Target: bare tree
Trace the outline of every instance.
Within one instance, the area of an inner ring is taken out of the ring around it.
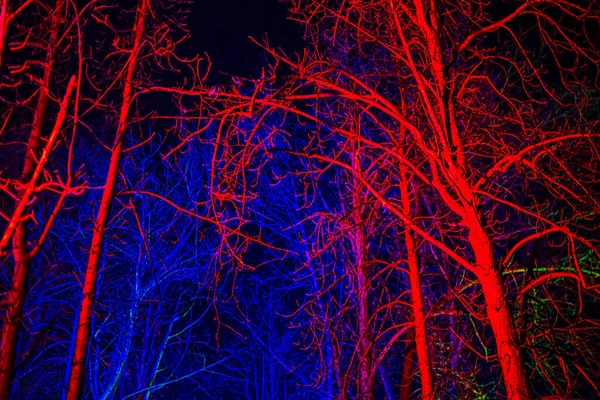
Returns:
[[[83,299],[79,314],[75,347],[75,351],[71,368],[67,398],[71,400],[79,399],[82,394],[85,375],[85,363],[88,352],[92,315],[96,293],[96,285],[100,263],[103,253],[103,245],[112,203],[114,199],[115,188],[118,177],[124,140],[130,117],[130,109],[133,103],[134,87],[134,75],[138,66],[145,28],[145,20],[150,10],[150,0],[142,0],[137,10],[135,25],[132,31],[133,40],[129,49],[129,56],[126,63],[124,76],[121,108],[107,175],[102,197],[96,218],[83,290]]]
[[[60,0],[49,6],[46,20],[50,22],[50,36],[44,51],[39,85],[35,89],[36,105],[31,117],[33,121],[27,141],[20,177],[14,181],[6,180],[6,187],[10,183],[15,192],[7,191],[14,199],[14,211],[7,220],[7,225],[0,241],[0,253],[12,239],[12,258],[14,263],[11,286],[7,300],[7,308],[3,319],[0,362],[0,398],[8,399],[10,391],[10,386],[14,371],[17,341],[27,290],[27,284],[31,260],[40,250],[67,196],[80,190],[71,186],[72,177],[69,171],[67,183],[49,181],[44,175],[48,173],[46,168],[66,123],[70,101],[77,85],[76,76],[71,76],[65,89],[52,130],[47,133],[44,128],[52,99],[51,89],[55,75],[56,64],[66,12],[66,3]],[[35,193],[49,189],[57,191],[60,195],[55,206],[34,246],[30,249],[30,242],[34,242],[28,231],[29,213],[35,200]],[[27,73],[35,73],[36,52],[32,50],[32,41],[39,32],[22,28],[20,38],[24,42],[19,45],[21,51],[26,50],[31,51],[31,57],[26,57],[21,69],[14,65],[10,66],[16,84],[25,88],[25,83],[21,81]],[[4,0],[0,19],[0,42],[3,43],[10,23],[30,2],[23,2],[16,11]],[[9,124],[13,111],[16,116],[22,111],[18,105],[21,100],[17,96],[16,101],[5,115],[4,130],[11,131],[13,122]],[[3,59],[4,44],[0,48],[0,65]],[[8,99],[12,93],[7,89]],[[10,88],[9,81],[4,82]],[[64,39],[62,45],[66,45]]]

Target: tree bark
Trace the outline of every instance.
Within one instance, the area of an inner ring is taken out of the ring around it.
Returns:
[[[473,247],[477,268],[477,275],[483,290],[488,318],[494,335],[499,360],[507,393],[507,398],[513,400],[528,400],[533,398],[529,386],[525,367],[518,344],[517,335],[509,305],[507,301],[504,286],[500,274],[495,265],[491,241],[478,222],[474,219],[469,222],[469,239]]]
[[[132,50],[128,60],[127,70],[124,82],[123,99],[114,145],[112,151],[104,189],[96,219],[85,277],[82,302],[80,310],[75,343],[75,347],[67,395],[68,400],[80,399],[82,395],[85,377],[85,366],[90,338],[90,331],[93,309],[95,301],[98,272],[103,250],[103,244],[111,207],[114,199],[115,189],[119,171],[125,133],[128,124],[133,95],[133,79],[143,38],[144,24],[149,6],[149,0],[141,0],[137,15],[133,33],[134,37]]]
[[[407,344],[405,350],[407,353],[404,360],[403,364],[402,373],[402,378],[400,384],[400,393],[399,400],[410,400],[412,393],[410,387],[412,383],[414,375],[414,368],[415,354],[416,352],[413,346],[415,334],[414,329],[410,329],[407,335]]]
[[[52,135],[45,147],[46,149],[39,160],[37,156],[40,146],[49,98],[49,90],[53,75],[59,31],[65,11],[65,0],[57,0],[53,15],[50,41],[48,46],[44,74],[35,111],[32,130],[28,139],[27,150],[20,180],[21,185],[18,194],[19,200],[15,206],[15,211],[0,241],[0,253],[10,241],[13,234],[16,230],[31,195],[34,191],[36,182],[52,149],[53,144],[59,131],[53,132],[57,135]]]
[[[18,222],[13,237],[13,250],[14,268],[12,281],[8,299],[8,307],[4,319],[4,324],[2,328],[0,347],[0,400],[9,399],[10,387],[13,375],[17,341],[21,318],[27,290],[27,279],[29,272],[31,257],[27,245],[27,230],[25,222]],[[66,117],[67,105],[75,84],[75,77],[73,76],[68,84],[67,91],[61,105],[61,109],[51,136],[57,135]],[[35,185],[35,180],[31,180],[29,185]]]
[[[29,195],[34,191],[37,179],[50,152],[53,144],[66,118],[66,110],[76,80],[72,77],[67,87],[56,122],[41,159],[36,158],[40,147],[49,99],[49,89],[53,76],[59,32],[65,12],[65,0],[57,0],[52,16],[52,24],[42,84],[33,118],[33,125],[28,140],[26,152],[18,188],[14,214],[2,239],[3,244],[8,242],[12,236],[12,251],[14,263],[14,271],[8,298],[8,305],[4,318],[1,335],[0,348],[0,400],[4,400],[10,398],[10,390],[13,377],[17,342],[21,319],[27,291],[27,278],[29,274],[31,256],[28,246],[28,234],[26,222],[21,221],[21,216],[26,207],[29,200]],[[3,61],[5,39],[11,15],[7,0],[3,0],[0,12],[0,70]],[[11,233],[11,223],[14,229]]]
[[[10,398],[11,385],[14,374],[14,368],[18,336],[27,288],[27,278],[30,262],[26,239],[27,235],[26,228],[24,223],[20,223],[13,237],[13,248],[14,268],[11,288],[8,297],[8,306],[4,316],[1,336],[0,349],[0,400],[6,400]]]
[[[420,275],[420,268],[418,257],[418,250],[413,232],[409,228],[405,226],[404,235],[409,273],[410,288],[414,321],[414,327],[415,347],[421,380],[422,399],[427,400],[434,400],[434,393],[433,376],[429,354],[429,347],[427,338],[426,321]],[[400,164],[400,190],[403,212],[407,215],[412,217],[413,213],[411,207],[412,203],[409,176],[406,165]],[[406,132],[402,129],[400,138],[402,145],[400,152],[405,157],[404,143],[406,139]],[[406,110],[406,104],[402,100],[402,109]]]
[[[417,355],[418,366],[421,377],[421,383],[422,399],[427,400],[434,400],[433,376],[431,366],[427,336],[423,296],[422,297],[419,265],[417,255],[417,250],[414,238],[410,230],[405,230],[405,239],[408,255],[409,277],[410,282],[415,334],[415,347]]]

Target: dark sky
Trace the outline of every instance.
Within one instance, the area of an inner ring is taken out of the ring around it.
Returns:
[[[188,24],[191,34],[191,38],[185,46],[188,53],[208,53],[213,64],[212,79],[224,79],[223,75],[219,71],[233,75],[252,76],[257,75],[258,66],[262,59],[262,50],[250,41],[249,36],[260,40],[267,36],[271,45],[280,47],[289,52],[302,50],[302,39],[303,29],[301,25],[296,22],[286,19],[289,15],[287,3],[282,3],[278,0],[194,0],[192,11]]]

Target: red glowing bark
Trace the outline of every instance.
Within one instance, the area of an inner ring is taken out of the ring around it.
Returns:
[[[15,210],[0,243],[0,251],[12,237],[13,246],[12,250],[14,262],[13,276],[8,298],[8,304],[2,329],[0,347],[0,399],[8,399],[10,394],[10,386],[13,375],[17,341],[21,318],[27,290],[27,278],[29,274],[31,255],[28,245],[28,235],[26,222],[22,221],[22,216],[29,202],[31,196],[37,187],[37,183],[60,132],[67,115],[67,106],[76,82],[75,77],[71,77],[54,126],[41,155],[38,156],[46,114],[50,97],[48,92],[52,79],[56,55],[59,31],[65,10],[65,0],[58,0],[53,11],[51,34],[47,50],[44,74],[33,119],[33,126],[28,140],[26,153],[17,194],[18,199],[15,206]],[[3,44],[10,17],[6,0],[2,5],[2,13],[0,23],[0,42]],[[4,49],[3,46],[0,50],[0,68]]]
[[[12,252],[14,264],[11,286],[8,294],[7,305],[3,321],[0,343],[0,399],[9,399],[15,363],[17,342],[27,291],[27,283],[33,251],[28,248],[29,235],[26,223],[22,217],[37,186],[37,182],[51,153],[67,116],[68,103],[76,83],[75,77],[71,77],[52,131],[41,154],[39,153],[50,96],[49,92],[54,72],[58,40],[65,11],[65,0],[57,0],[51,14],[52,22],[45,60],[43,77],[33,118],[32,130],[29,136],[19,184],[17,188],[17,199],[14,212],[0,243],[0,252],[12,237]],[[3,0],[1,8],[0,19],[0,69],[2,65],[6,34],[11,21],[15,15],[11,10],[7,0]],[[16,14],[31,2],[26,1],[16,10]],[[43,242],[41,238],[39,245]]]
[[[88,262],[85,277],[82,302],[79,314],[74,353],[67,395],[67,400],[75,400],[81,398],[83,391],[85,377],[85,366],[90,338],[91,322],[96,293],[96,287],[99,267],[103,253],[103,245],[112,203],[114,198],[116,183],[119,172],[125,134],[130,116],[130,109],[133,99],[133,80],[143,39],[145,18],[149,10],[149,0],[142,0],[137,12],[135,25],[133,31],[133,43],[127,63],[127,69],[124,79],[122,101],[118,124],[102,197],[96,218]]]
[[[402,370],[400,386],[400,400],[410,400],[412,392],[410,387],[413,381],[414,376],[415,350],[413,346],[414,338],[414,329],[411,329],[407,335],[407,345],[405,349],[406,354],[404,360]]]
[[[419,370],[421,377],[422,399],[434,399],[433,375],[431,369],[431,365],[429,353],[423,297],[421,290],[421,280],[415,240],[411,231],[407,229],[404,234],[408,258],[407,262],[409,269],[409,278],[410,282],[415,335],[415,345]]]
[[[524,400],[533,398],[529,385],[525,367],[518,343],[517,336],[510,308],[506,300],[506,295],[500,274],[497,269],[490,240],[476,219],[468,221],[469,231],[469,238],[472,245],[477,265],[475,272],[481,285],[484,295],[487,314],[494,336],[497,349],[497,354],[502,371],[508,399]]]
[[[4,319],[4,325],[2,331],[0,363],[0,398],[4,399],[9,397],[11,379],[14,372],[14,364],[17,338],[27,289],[27,279],[31,258],[27,245],[28,234],[25,222],[17,222],[13,237],[13,248],[14,268],[12,284],[8,299],[8,307]],[[62,101],[60,110],[52,132],[48,141],[50,147],[46,146],[43,153],[48,153],[62,126],[67,115],[67,106],[76,82],[74,75],[68,84],[66,93]],[[30,138],[28,154],[23,169],[23,177],[30,176],[36,163],[34,150],[39,143],[40,137],[33,134],[41,134],[41,123],[38,131],[34,130]],[[37,179],[32,178],[27,185],[23,185],[22,194],[35,187]],[[42,100],[47,101],[47,95]]]
[[[28,140],[27,149],[21,180],[23,184],[19,194],[19,200],[9,223],[0,241],[0,253],[11,239],[13,233],[17,228],[31,196],[35,191],[38,178],[42,173],[59,133],[62,122],[67,115],[62,116],[61,125],[53,131],[46,144],[41,156],[37,160],[37,153],[39,149],[43,131],[43,126],[50,97],[48,92],[52,79],[56,57],[56,47],[58,39],[59,30],[65,10],[65,0],[58,0],[52,15],[52,26],[50,40],[47,51],[44,73],[34,117],[32,130]]]
[[[422,398],[426,400],[434,400],[434,387],[427,335],[425,310],[421,284],[420,268],[418,258],[418,251],[415,239],[414,234],[408,227],[405,227],[404,236],[406,248],[412,304],[412,308],[414,320],[414,337],[418,363],[421,376]],[[402,202],[402,206],[404,214],[410,216],[413,214],[411,207],[412,202],[409,177],[409,173],[406,165],[400,164],[400,194]],[[404,157],[406,156],[406,130],[402,128],[400,140],[401,142],[400,154]],[[402,105],[403,110],[406,111],[406,105],[403,100]]]
[[[443,198],[447,199],[448,206],[460,215],[471,216],[465,224],[469,230],[468,239],[475,255],[475,264],[472,269],[479,279],[483,289],[486,308],[497,347],[497,351],[509,399],[531,399],[531,395],[524,363],[519,350],[512,314],[506,300],[504,288],[497,270],[491,242],[476,216],[475,199],[467,180],[462,174],[469,169],[460,136],[452,97],[446,95],[448,88],[447,78],[444,72],[437,11],[434,2],[425,4],[420,0],[414,0],[414,14],[418,28],[425,40],[427,54],[432,74],[436,85],[433,89],[435,96],[430,96],[424,83],[427,79],[419,72],[403,33],[403,29],[396,18],[396,26],[405,50],[409,66],[419,82],[419,88],[439,143],[443,149],[440,159],[430,159],[430,164],[438,163],[443,166],[444,179],[455,192],[461,194],[454,199],[438,179],[437,186]],[[419,332],[417,330],[417,350]],[[454,150],[452,155],[450,149]]]

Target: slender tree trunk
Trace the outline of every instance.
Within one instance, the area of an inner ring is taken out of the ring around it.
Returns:
[[[434,0],[426,3],[422,0],[414,0],[415,8],[419,27],[426,41],[433,75],[436,83],[439,98],[447,100],[438,101],[437,116],[432,116],[432,120],[438,120],[438,137],[443,149],[446,166],[448,171],[447,180],[465,200],[460,200],[464,209],[464,214],[468,219],[465,224],[469,229],[469,240],[474,252],[476,263],[476,274],[482,286],[488,315],[497,346],[497,350],[509,399],[532,399],[523,361],[519,351],[516,333],[511,313],[506,300],[503,284],[495,265],[492,243],[484,230],[478,217],[476,201],[463,171],[468,170],[465,154],[454,114],[454,106],[448,93],[448,83],[444,70],[443,49],[440,40],[440,26],[437,21],[439,17]],[[428,95],[423,89],[422,95],[425,100]]]
[[[0,399],[8,399],[13,372],[17,341],[21,318],[27,290],[27,279],[29,272],[31,258],[27,243],[28,232],[25,221],[17,222],[13,237],[13,250],[14,268],[12,281],[8,299],[8,307],[4,319],[4,324],[2,328],[0,347]],[[60,111],[51,136],[56,136],[66,118],[68,102],[75,85],[75,77],[72,77],[62,102]],[[29,171],[29,165],[36,165],[26,161],[24,171]],[[33,158],[34,151],[29,151],[27,158]],[[35,180],[31,180],[28,185],[35,185]],[[22,189],[17,193],[21,194],[26,190]]]
[[[415,334],[415,346],[419,370],[421,377],[422,400],[434,400],[433,376],[431,366],[427,336],[423,296],[422,297],[419,265],[415,240],[411,231],[405,230],[405,239],[408,255],[409,277],[410,282]]]
[[[414,341],[415,333],[414,329],[410,329],[407,335],[407,353],[403,364],[402,377],[400,385],[400,393],[399,400],[410,400],[412,393],[410,387],[412,383],[413,379],[414,372],[415,352],[413,345]]]
[[[139,301],[137,298],[129,311],[127,329],[125,333],[124,343],[115,354],[120,358],[111,360],[112,362],[117,364],[116,368],[110,381],[107,385],[105,392],[100,398],[100,400],[105,400],[113,398],[113,394],[117,393],[118,386],[122,378],[127,363],[129,359],[132,347],[135,328],[135,319],[137,318]]]
[[[8,297],[8,307],[5,314],[3,323],[0,346],[1,351],[0,358],[0,399],[5,400],[9,399],[12,380],[14,375],[14,367],[18,334],[21,322],[22,313],[25,300],[27,278],[30,262],[26,239],[27,234],[24,222],[20,223],[15,232],[13,238],[13,249],[14,267],[12,285]]]
[[[65,0],[57,0],[52,17],[52,24],[50,40],[48,45],[44,73],[35,110],[32,130],[28,139],[27,149],[20,181],[21,185],[18,193],[19,200],[15,206],[15,211],[0,241],[0,253],[10,241],[12,234],[16,230],[31,195],[34,191],[36,182],[52,149],[53,144],[59,131],[53,131],[54,135],[49,139],[42,157],[38,158],[38,153],[40,146],[49,98],[49,90],[53,75],[59,31],[65,13]],[[71,89],[66,89],[69,94]],[[67,100],[71,96],[66,96]]]
[[[164,338],[162,342],[159,350],[157,351],[155,363],[154,363],[151,374],[151,378],[148,384],[148,389],[154,386],[156,379],[164,353],[170,339],[173,326],[176,321],[173,317],[170,322],[168,328],[166,329]],[[151,389],[144,392],[146,393],[140,393],[137,399],[142,400],[142,398],[146,400],[150,400]]]
[[[494,257],[491,242],[481,226],[475,219],[469,222],[469,239],[473,248],[478,269],[477,277],[482,285],[486,306],[486,310],[496,343],[497,353],[502,371],[508,399],[515,400],[527,400],[533,398],[529,387],[526,371],[517,340],[517,334],[501,277],[495,266]]]
[[[418,251],[415,239],[414,234],[411,230],[405,227],[404,236],[406,248],[413,313],[414,320],[415,346],[419,370],[421,377],[422,399],[427,400],[434,400],[434,393],[433,376],[429,352],[429,347],[427,338],[426,321],[420,275],[418,255]],[[407,215],[412,216],[411,202],[411,194],[409,178],[406,165],[400,164],[400,190],[403,212]],[[406,132],[402,129],[400,141],[404,144],[406,137]],[[402,156],[406,154],[403,146],[400,150]],[[406,109],[406,104],[402,100],[402,107]]]
[[[467,220],[465,224],[469,230],[469,240],[474,252],[476,264],[476,274],[483,288],[487,313],[497,346],[497,350],[509,399],[528,399],[532,398],[523,361],[519,351],[516,333],[510,309],[506,301],[504,288],[496,266],[492,243],[483,228],[478,216],[476,202],[467,179],[462,171],[467,170],[467,162],[456,122],[453,116],[453,103],[448,99],[446,102],[439,102],[439,120],[444,130],[440,136],[440,141],[445,147],[443,151],[447,154],[447,168],[450,172],[447,178],[465,199],[462,203]],[[447,89],[442,64],[442,50],[438,37],[439,27],[437,23],[438,15],[432,6],[429,15],[430,27],[426,22],[427,18],[423,18],[425,8],[421,0],[418,0],[423,30],[429,46],[429,51],[432,62],[432,68],[438,84],[438,89],[442,99]],[[454,149],[454,157],[450,156],[450,148]]]
[[[33,3],[36,0],[25,0],[16,6],[16,10],[13,4],[9,4],[11,0],[0,0],[0,72],[5,64],[7,44],[6,40],[11,23],[17,14],[21,12],[24,8]]]
[[[96,292],[97,277],[103,249],[103,244],[111,207],[114,198],[115,188],[119,170],[124,138],[129,118],[131,105],[133,97],[133,79],[143,36],[145,18],[149,7],[149,0],[141,0],[133,33],[134,38],[124,83],[123,100],[118,125],[103,193],[95,224],[85,278],[82,303],[79,316],[74,354],[67,396],[67,400],[76,400],[82,397],[85,375],[85,366],[90,338],[90,328]]]
[[[26,222],[21,221],[22,211],[26,208],[30,193],[34,190],[39,173],[64,122],[69,99],[75,84],[74,76],[70,80],[65,93],[57,119],[41,159],[37,159],[40,146],[49,98],[49,89],[52,79],[56,56],[56,50],[60,27],[64,18],[65,4],[64,0],[57,0],[52,16],[52,25],[46,57],[46,63],[43,78],[35,111],[32,130],[29,136],[23,167],[17,192],[18,200],[15,205],[15,214],[10,223],[14,225],[14,232],[12,238],[12,251],[14,263],[13,277],[8,298],[8,305],[4,318],[4,323],[2,328],[0,346],[0,400],[8,399],[10,395],[10,389],[13,376],[18,336],[27,290],[27,279],[29,274],[31,255],[28,246],[28,234]],[[2,65],[6,32],[10,18],[7,0],[3,0],[0,11],[0,69]],[[10,227],[8,227],[2,240],[7,242],[10,238]]]

